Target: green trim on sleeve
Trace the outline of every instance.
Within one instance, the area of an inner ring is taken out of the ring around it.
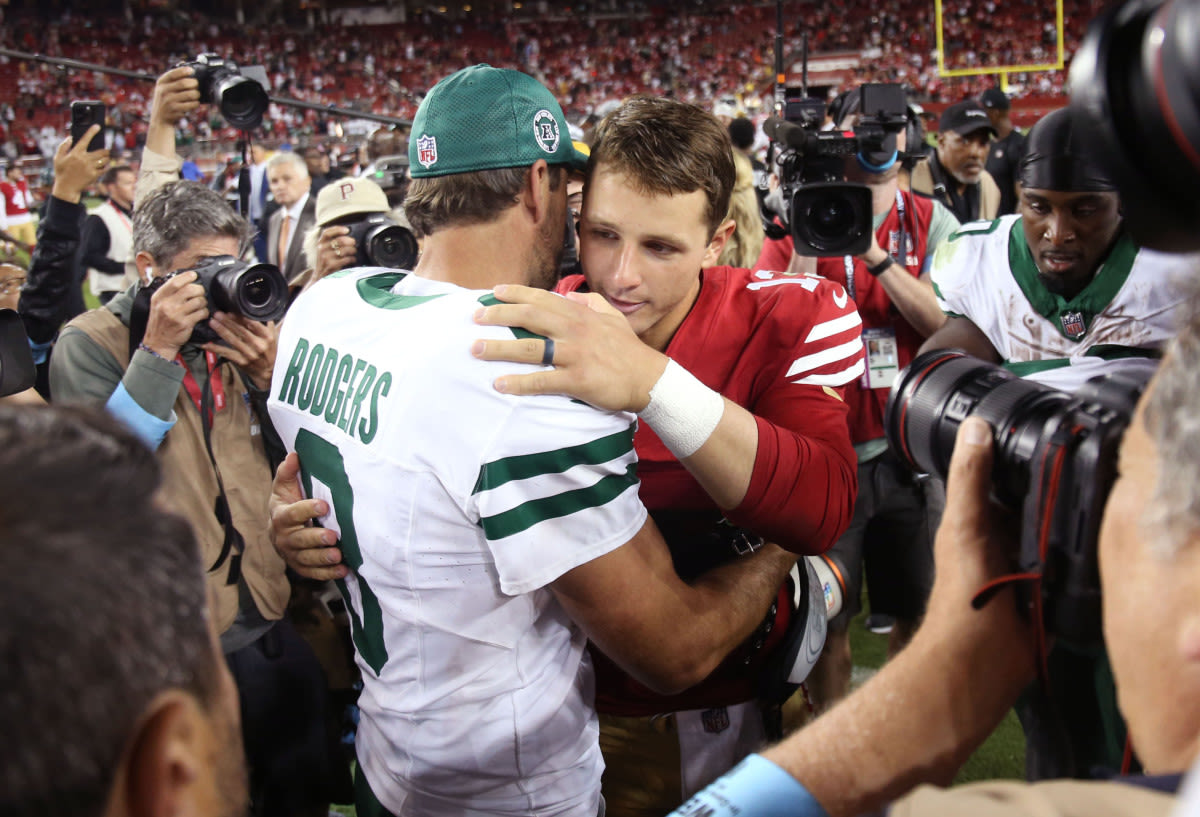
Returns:
[[[960,228],[960,223],[955,215],[939,201],[934,199],[927,241],[926,257],[930,257],[939,245],[950,238]]]
[[[1070,360],[1066,358],[1053,359],[1034,361],[1006,362],[1003,364],[1004,368],[1021,377],[1036,373],[1065,367],[1070,365]]]
[[[486,463],[482,466],[472,493],[476,494],[497,488],[511,481],[564,472],[578,465],[592,465],[601,464],[628,455],[632,450],[636,423],[631,423],[626,429],[586,443],[550,451],[508,457]]]
[[[510,327],[511,331],[517,339],[545,339],[545,336],[531,332],[521,327]],[[485,307],[500,305],[506,302],[501,301],[491,292],[479,297],[478,301]]]
[[[624,473],[605,476],[592,485],[565,492],[527,501],[509,510],[479,520],[487,539],[494,541],[519,533],[547,520],[566,517],[583,510],[603,506],[630,488],[638,484],[636,463],[631,463]]]

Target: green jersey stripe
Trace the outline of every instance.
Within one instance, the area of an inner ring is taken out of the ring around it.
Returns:
[[[532,332],[518,326],[519,327],[509,327],[515,337],[519,339],[528,339],[535,338],[544,339],[545,336]],[[487,307],[499,305],[503,305],[505,302],[499,300],[494,294],[489,293],[477,298],[478,302]]]
[[[1147,348],[1135,347],[1117,344],[1097,344],[1086,351],[1084,356],[1095,357],[1107,360],[1114,360],[1132,358],[1145,358],[1158,359],[1162,357],[1162,348]]]
[[[544,521],[566,517],[583,510],[600,507],[611,501],[629,488],[637,485],[636,463],[631,463],[624,474],[613,474],[598,480],[595,484],[552,496],[528,501],[507,511],[480,519],[480,524],[489,540],[496,541],[526,530]]]
[[[508,482],[542,475],[561,473],[577,465],[597,465],[626,456],[632,451],[636,423],[631,423],[625,430],[579,445],[548,451],[509,457],[486,463],[481,467],[477,481],[472,491],[473,495],[498,488]]]

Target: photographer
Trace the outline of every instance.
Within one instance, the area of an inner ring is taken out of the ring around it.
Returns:
[[[312,651],[283,617],[290,591],[284,567],[267,538],[271,467],[266,445],[271,428],[265,408],[278,336],[277,326],[224,312],[209,313],[212,281],[196,272],[218,256],[242,257],[250,243],[251,226],[226,204],[222,196],[198,183],[175,180],[145,195],[140,184],[133,226],[133,254],[143,283],[115,297],[105,306],[79,316],[63,330],[50,368],[51,386],[57,401],[106,407],[156,449],[163,464],[165,501],[189,520],[200,544],[222,648],[239,685],[257,814],[284,814],[329,801],[328,791],[340,772],[325,733],[324,682]],[[163,147],[178,118],[197,106],[199,95],[190,67],[164,73],[156,90],[151,132],[142,167],[152,166],[152,187],[178,158],[151,153],[151,145]]]
[[[1182,772],[1196,759],[1200,738],[1200,621],[1195,600],[1200,597],[1200,520],[1192,494],[1200,479],[1193,418],[1200,409],[1200,316],[1193,308],[1124,435],[1118,478],[1109,496],[1098,538],[1105,641],[1111,655],[1122,713],[1128,720],[1133,746],[1152,777],[1119,777],[1104,781],[983,782],[948,790],[915,787],[923,783],[948,784],[960,764],[991,731],[1034,675],[1035,656],[1029,624],[1018,614],[1011,589],[1002,590],[976,610],[972,598],[991,580],[1010,572],[1015,543],[998,532],[1005,529],[988,499],[992,481],[992,435],[984,422],[973,418],[961,424],[950,468],[946,511],[935,545],[939,569],[925,620],[909,647],[835,709],[759,757],[753,757],[675,813],[679,815],[850,815],[879,810],[895,799],[889,814],[1051,815],[1055,814],[1166,815]]]
[[[132,211],[135,193],[136,175],[131,166],[117,165],[107,168],[98,183],[108,199],[91,212],[85,222],[81,242],[80,263],[92,294],[103,304],[133,283],[133,276],[127,275],[127,264],[131,257],[132,227]]]
[[[316,224],[304,235],[303,252],[309,267],[289,284],[293,292],[299,292],[333,272],[350,267],[363,265],[359,259],[359,248],[351,228],[371,214],[389,214],[388,201],[383,190],[371,179],[346,177],[331,184],[318,193],[315,212]],[[394,218],[401,213],[392,212],[389,217]]]
[[[870,247],[861,255],[816,258],[816,273],[845,286],[862,317],[864,346],[867,352],[867,375],[846,387],[851,435],[857,453],[859,490],[850,527],[828,554],[840,568],[846,585],[846,601],[840,614],[831,620],[826,645],[808,684],[817,708],[823,710],[849,692],[852,666],[849,625],[861,608],[861,591],[865,572],[873,614],[893,617],[887,655],[894,656],[907,644],[920,620],[933,578],[932,540],[941,504],[940,485],[918,477],[887,450],[883,420],[888,391],[897,372],[914,357],[922,341],[943,322],[927,270],[935,250],[960,225],[942,203],[898,189],[901,158],[906,149],[906,132],[896,133],[896,154],[888,161],[872,165],[853,155],[845,159],[845,181],[865,184],[871,192],[873,234]],[[834,102],[840,131],[853,131],[862,118],[862,89],[857,87]]]

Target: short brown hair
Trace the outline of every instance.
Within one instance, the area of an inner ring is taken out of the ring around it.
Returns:
[[[106,169],[98,181],[99,185],[106,186],[114,184],[117,180],[118,175],[124,172],[133,173],[135,172],[131,166],[127,164],[113,165]]]
[[[404,203],[404,211],[418,237],[425,237],[444,227],[488,223],[517,202],[517,197],[529,174],[529,166],[486,170],[435,177],[412,179]],[[550,186],[552,190],[558,190],[566,176],[561,166],[551,166]]]
[[[663,195],[672,195],[704,190],[708,204],[706,216],[711,234],[726,219],[736,174],[728,131],[714,116],[698,107],[670,99],[635,95],[606,117],[597,128],[590,155],[589,174],[602,164],[629,177],[641,192]]]

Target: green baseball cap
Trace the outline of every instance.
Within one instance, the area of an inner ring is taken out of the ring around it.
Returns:
[[[582,170],[586,169],[587,156],[575,150],[562,109],[549,90],[533,77],[517,71],[480,64],[459,71],[443,79],[432,88],[421,103],[414,119],[409,142],[410,174],[412,178],[424,178],[493,169],[530,166],[540,159]]]

